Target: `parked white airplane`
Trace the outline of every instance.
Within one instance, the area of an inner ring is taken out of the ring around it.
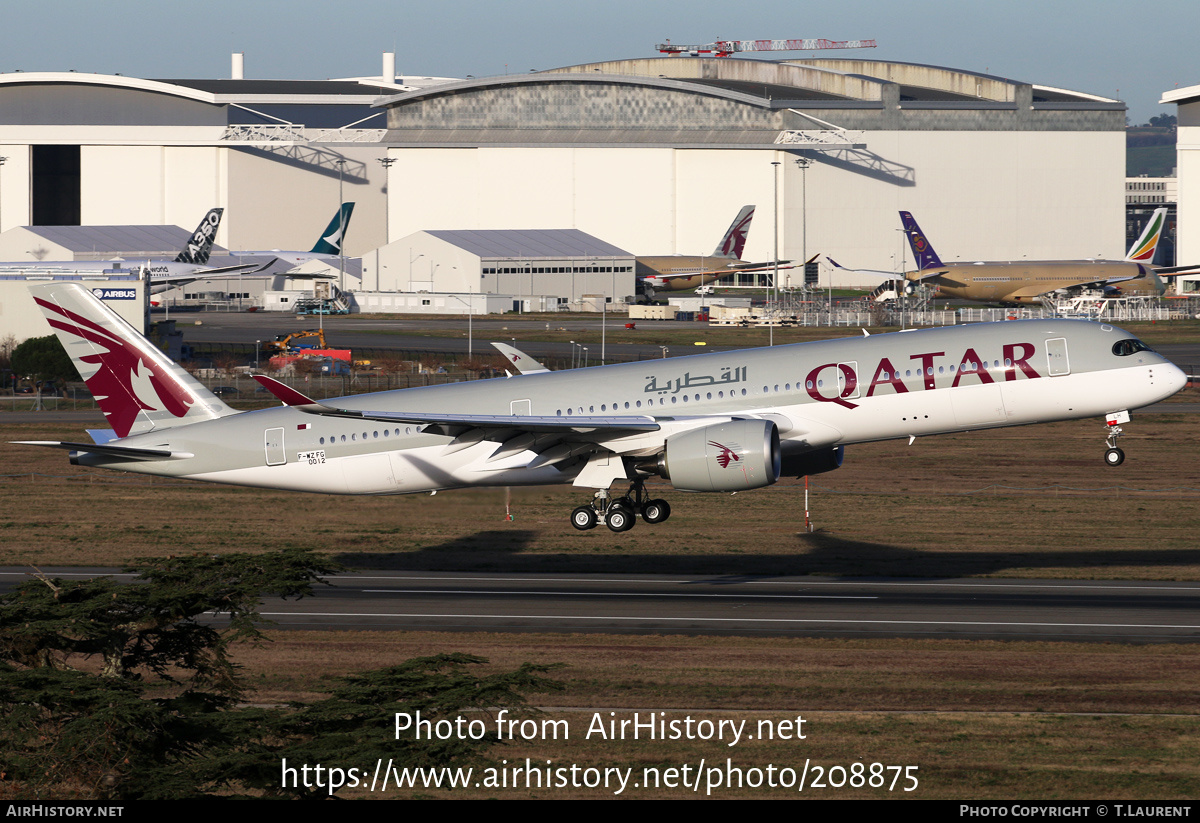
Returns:
[[[77,283],[57,282],[29,287],[113,427],[111,432],[90,432],[97,443],[31,442],[70,451],[75,464],[229,484],[339,494],[398,494],[468,487],[571,483],[597,491],[592,503],[573,510],[571,523],[582,530],[603,522],[614,532],[631,528],[639,513],[646,522],[661,522],[671,514],[666,500],[645,498],[644,479],[659,474],[680,490],[728,492],[768,486],[782,476],[801,476],[837,469],[848,444],[1097,416],[1108,417],[1106,463],[1118,466],[1125,456],[1115,443],[1129,411],[1172,396],[1187,382],[1181,370],[1120,328],[1082,321],[1046,320],[967,325],[700,355],[359,395],[318,402],[267,377],[258,378],[285,406],[239,413],[229,408]],[[614,483],[629,483],[628,492],[613,502],[606,491]]]
[[[209,265],[212,247],[223,213],[223,208],[213,208],[208,211],[177,256],[173,260],[119,261],[36,261],[0,263],[0,269],[27,271],[34,269],[69,272],[104,271],[127,268],[131,271],[141,271],[143,277],[149,284],[150,293],[155,294],[199,280],[208,279],[226,279],[246,275],[264,268],[272,262],[273,258],[221,266]]]
[[[296,266],[311,260],[336,261],[341,254],[344,236],[349,224],[355,204],[351,202],[343,203],[329,224],[319,237],[310,251],[292,251],[275,249],[271,250],[230,252],[235,257],[249,256],[273,257]]]

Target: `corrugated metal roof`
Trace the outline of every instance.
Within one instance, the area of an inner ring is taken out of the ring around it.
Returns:
[[[630,253],[577,229],[564,229],[542,230],[529,229],[525,230],[434,230],[425,233],[484,258],[509,257],[532,258],[609,257],[633,257]]]
[[[51,242],[66,248],[75,253],[129,254],[140,255],[175,255],[184,247],[193,232],[177,226],[151,225],[128,225],[124,226],[28,226],[26,230]],[[214,246],[214,252],[225,251],[220,246]]]

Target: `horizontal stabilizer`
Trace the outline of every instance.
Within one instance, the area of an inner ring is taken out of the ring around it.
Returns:
[[[294,389],[275,379],[262,375],[251,375],[258,382],[285,405],[292,406],[318,405],[316,401],[311,399]]]
[[[136,448],[117,446],[71,442],[49,441],[10,441],[15,444],[37,446],[62,449],[70,451],[87,452],[134,460],[184,459],[193,457],[193,453],[179,452],[174,452],[167,450]]]

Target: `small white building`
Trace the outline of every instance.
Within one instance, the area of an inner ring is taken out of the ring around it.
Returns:
[[[442,293],[511,295],[517,300],[552,295],[560,305],[579,304],[585,295],[602,294],[612,302],[630,302],[635,292],[634,255],[577,229],[552,229],[548,230],[464,230],[418,231],[363,256],[362,289],[381,292]]]

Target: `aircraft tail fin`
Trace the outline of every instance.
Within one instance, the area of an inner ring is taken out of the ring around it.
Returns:
[[[196,229],[179,255],[175,258],[175,262],[188,263],[203,265],[208,262],[215,237],[218,228],[223,214],[223,208],[214,208],[209,210]]]
[[[54,282],[30,286],[30,291],[118,438],[220,417],[236,413],[181,368],[88,290],[77,283]]]
[[[748,205],[742,208],[714,251],[713,256],[737,259],[741,259],[747,239],[749,229],[756,206]]]
[[[940,268],[944,265],[928,241],[910,212],[900,211],[900,215],[904,231],[908,239],[915,258],[917,271],[922,271],[931,268]]]
[[[335,216],[312,249],[310,253],[336,255],[341,253],[344,235],[348,227],[354,207],[354,202],[348,202],[342,204]]]
[[[1166,222],[1167,208],[1161,208],[1155,210],[1146,225],[1141,235],[1133,244],[1127,253],[1126,260],[1145,263],[1149,266],[1153,264],[1154,256]]]

